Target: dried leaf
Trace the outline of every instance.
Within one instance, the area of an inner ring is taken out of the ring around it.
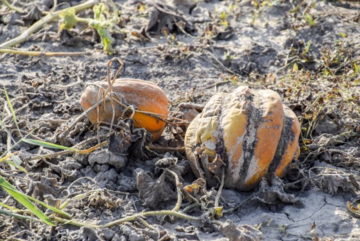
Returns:
[[[171,189],[168,185],[165,179],[166,175],[163,173],[158,179],[154,181],[145,171],[141,170],[142,171],[138,172],[136,177],[137,181],[137,188],[139,191],[139,195],[143,202],[143,205],[147,206],[153,209],[156,209],[159,203],[168,201],[175,200],[177,196],[176,192]]]
[[[119,132],[113,133],[111,135],[108,142],[109,144],[109,151],[115,154],[122,155],[129,155],[139,159],[147,158],[150,156],[156,156],[156,154],[146,149],[146,145],[150,143],[152,138],[151,134],[147,132],[144,128],[134,128],[133,121],[129,119],[125,121],[121,120],[120,119],[117,125],[121,127]]]
[[[224,162],[222,160],[219,154],[216,154],[216,156],[214,160],[212,162],[208,163],[208,169],[214,176],[219,182],[219,183],[221,182],[221,178],[223,174],[223,167],[226,166]]]
[[[220,156],[221,155],[216,154],[214,160],[209,160],[209,156],[207,155],[202,155],[201,158],[201,164],[204,169],[203,170],[205,173],[205,175],[200,177],[206,177],[207,183],[210,186],[217,186],[220,184],[221,180],[222,171],[225,165]]]
[[[359,205],[355,206],[353,206],[351,202],[348,201],[347,204],[347,208],[349,213],[355,217],[358,218],[360,218],[360,212]]]
[[[132,143],[132,135],[131,130],[129,125],[123,121],[119,121],[118,126],[122,127],[120,131],[112,133],[109,138],[108,145],[108,150],[113,153],[126,155],[128,154],[128,150],[130,147]]]
[[[150,19],[145,29],[147,30],[145,31],[148,31],[154,27],[157,23],[159,14],[158,10],[154,7],[150,7],[148,10],[149,15],[149,19]]]
[[[158,160],[155,164],[156,167],[161,168],[170,168],[172,166],[176,165],[178,161],[178,158],[172,156],[168,153],[165,153],[164,158]]]
[[[91,194],[88,199],[89,201],[89,205],[94,206],[98,208],[104,207],[108,209],[118,208],[121,202],[121,199],[120,199],[115,196],[114,196],[111,194],[105,189],[106,190],[99,190],[92,193]]]
[[[206,194],[206,183],[204,179],[203,178],[199,178],[192,183],[193,184],[187,185],[182,189],[182,191],[183,193],[185,198],[190,202],[194,200],[189,196],[196,198],[198,197]]]
[[[156,2],[151,2],[147,2],[148,6],[149,17],[150,19],[145,29],[147,31],[153,31],[158,32],[165,27],[171,32],[175,31],[174,30],[175,23],[181,22],[181,28],[186,31],[191,32],[194,28],[190,22],[186,20],[185,15],[181,14],[178,9],[170,5],[164,3]]]
[[[356,193],[356,191],[360,188],[359,184],[353,174],[342,173],[341,171],[338,171],[326,168],[318,175],[320,176],[320,180],[318,181],[314,181],[315,185],[316,185],[323,190],[328,193],[332,195],[337,194],[339,190],[346,192]]]
[[[34,5],[36,6],[33,6],[27,14],[23,16],[23,19],[26,20],[34,20],[36,21],[40,19],[42,15],[42,11],[39,9],[38,5]]]
[[[284,203],[297,204],[301,204],[301,200],[297,198],[293,195],[285,193],[284,189],[284,185],[281,179],[274,175],[271,179],[269,184],[268,179],[264,178],[263,178],[260,183],[260,187],[258,191],[252,195],[252,200],[256,200],[266,204],[275,204]]]

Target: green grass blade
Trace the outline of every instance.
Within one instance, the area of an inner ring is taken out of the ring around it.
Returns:
[[[76,151],[76,149],[69,147],[59,145],[48,142],[32,139],[24,139],[23,142],[34,145],[41,146],[49,148],[57,149],[68,150],[72,150]]]
[[[0,206],[2,206],[10,210],[14,210],[12,211],[19,210],[11,206],[9,206],[5,204],[0,202]]]
[[[5,162],[10,165],[13,166],[19,170],[25,173],[27,173],[27,170],[23,167],[18,165],[12,161],[10,161],[6,160]]]
[[[21,171],[25,172],[26,174],[27,172],[27,170],[21,166],[19,165],[23,162],[19,158],[11,153],[9,154],[4,157],[0,158],[0,162],[5,162],[10,165],[13,166]],[[6,160],[10,158],[11,157],[13,161]]]
[[[13,153],[10,153],[11,157],[12,160],[17,167],[21,165],[22,164],[22,160],[17,156],[12,154]]]
[[[5,156],[1,158],[0,157],[0,162],[6,161],[7,159],[11,157],[11,154],[9,154]]]
[[[51,210],[59,214],[65,216],[63,217],[71,218],[71,215],[65,212],[51,206],[47,204],[32,197],[22,193],[15,189],[9,182],[6,183],[10,185],[2,185],[1,180],[3,180],[6,182],[5,180],[0,177],[0,186],[2,186],[5,190],[9,192],[10,191],[16,194],[16,195],[20,195],[27,199],[29,199]]]
[[[38,217],[44,222],[49,225],[54,226],[56,225],[39,209],[31,202],[26,198],[26,195],[19,192],[9,183],[4,179],[1,176],[0,178],[0,186],[3,187],[6,192],[7,192],[15,199],[24,206],[31,212]]]
[[[14,217],[20,219],[25,219],[33,221],[40,221],[40,220],[32,218],[32,217],[21,215],[14,213],[9,211],[3,210],[0,209],[0,214],[4,214],[5,215]]]
[[[63,216],[64,217],[68,218],[72,218],[73,217],[69,214],[61,210],[49,205],[34,198],[30,196],[25,195],[27,196],[26,197],[35,202],[42,205],[43,206]]]
[[[4,90],[7,102],[10,110],[12,114],[13,119],[16,126],[19,131],[20,135],[21,135],[20,129],[19,129],[15,113],[9,97],[5,87],[4,85]]]

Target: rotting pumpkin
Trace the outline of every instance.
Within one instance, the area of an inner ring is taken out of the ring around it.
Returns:
[[[219,93],[215,95],[208,101],[203,110],[190,124],[186,132],[185,143],[186,154],[192,170],[196,176],[206,179],[207,185],[212,186],[218,185],[224,172],[224,187],[243,191],[253,190],[265,175],[272,174],[281,177],[285,174],[288,166],[293,159],[297,159],[299,152],[298,142],[300,131],[300,124],[294,112],[283,104],[279,95],[271,90],[256,90],[243,86],[228,94],[224,93]]]
[[[114,106],[114,117],[115,121],[119,118],[123,117],[123,114],[126,109],[126,106],[134,106],[135,110],[133,117],[135,127],[144,128],[153,135],[152,141],[157,140],[161,135],[166,124],[165,121],[168,114],[168,101],[166,95],[162,89],[152,82],[136,79],[124,79],[117,79],[112,85],[112,92],[111,90]],[[100,99],[101,101],[104,96],[105,91],[109,88],[109,84],[103,81],[99,81],[93,83],[86,88],[83,93],[80,100],[81,105],[84,111],[95,105]],[[110,98],[105,98],[105,102],[100,104],[98,109],[91,110],[88,114],[89,119],[93,123],[98,121],[110,123],[113,117],[113,110]]]

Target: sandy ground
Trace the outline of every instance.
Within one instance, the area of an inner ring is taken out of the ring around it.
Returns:
[[[357,200],[360,153],[359,70],[355,67],[360,64],[360,5],[355,1],[344,2],[340,1],[262,1],[257,9],[255,1],[213,1],[201,2],[191,9],[184,2],[176,7],[181,19],[186,25],[184,33],[167,21],[159,22],[171,31],[167,37],[161,29],[153,28],[147,31],[154,1],[130,1],[115,1],[120,13],[120,32],[114,33],[113,56],[104,53],[98,35],[84,24],[78,24],[70,31],[60,34],[57,20],[46,25],[17,47],[26,50],[49,52],[84,52],[89,53],[73,57],[35,57],[0,53],[0,82],[6,89],[16,112],[19,128],[37,138],[61,145],[72,146],[96,136],[98,131],[84,118],[67,136],[60,138],[61,134],[82,112],[79,99],[86,85],[104,78],[107,72],[107,61],[114,57],[121,58],[126,66],[120,77],[138,78],[155,82],[164,90],[168,98],[171,115],[181,117],[185,112],[177,107],[182,101],[202,105],[216,92],[230,92],[240,85],[247,85],[258,88],[269,88],[277,91],[298,116],[303,128],[300,143],[302,154],[289,175],[284,178],[285,192],[301,200],[301,205],[284,204],[279,199],[275,205],[254,201],[243,205],[235,211],[224,214],[220,221],[224,222],[229,219],[236,225],[250,225],[261,231],[262,235],[254,235],[252,239],[275,240],[360,240],[360,221],[347,211],[347,202]],[[107,148],[88,155],[67,155],[34,161],[31,157],[55,152],[21,142],[13,149],[20,151],[19,156],[28,173],[14,171],[4,163],[0,163],[0,175],[27,194],[53,204],[89,191],[90,195],[81,200],[74,200],[66,209],[75,219],[89,223],[110,221],[148,209],[138,195],[135,176],[141,168],[156,177],[160,174],[152,166],[160,157],[139,158],[127,157],[101,161]],[[157,231],[144,227],[140,222],[129,222],[104,229],[81,228],[62,224],[52,228],[40,223],[16,219],[0,215],[0,239],[23,240],[158,240],[228,240],[215,226],[179,219],[168,222],[152,216],[146,219]],[[30,3],[17,3],[27,14],[20,14],[10,10],[4,5],[0,5],[0,44],[17,36],[42,16],[41,11],[52,9],[53,1],[38,0]],[[9,130],[13,130],[11,146],[20,138],[6,105],[5,94],[1,89],[1,119],[6,127],[0,130],[0,153],[5,152],[9,143]],[[227,209],[234,207],[253,195],[232,190],[223,190],[221,204]],[[181,136],[185,129],[175,131],[169,126],[160,140],[153,145],[176,147],[182,147]],[[195,179],[189,170],[184,153],[174,151],[173,155],[185,167],[184,184],[190,183]],[[8,205],[17,205],[4,190],[0,189],[0,200]],[[172,208],[177,200],[170,200],[157,206],[158,210]],[[85,10],[79,16],[92,17],[92,10]],[[211,27],[217,29],[211,38],[205,34]],[[147,33],[139,37],[130,33],[143,30]],[[201,216],[201,210],[194,210],[190,215]],[[301,179],[305,180],[294,185],[288,184]],[[73,6],[81,1],[68,1]],[[113,64],[112,73],[120,66]],[[96,141],[83,148],[95,145]]]

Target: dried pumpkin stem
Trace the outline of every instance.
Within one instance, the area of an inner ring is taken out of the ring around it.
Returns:
[[[178,175],[174,172],[168,169],[165,170],[169,172],[174,176],[175,180],[175,182],[177,193],[177,202],[175,206],[172,210],[173,211],[178,211],[180,209],[182,201],[181,185],[183,184],[180,183]]]
[[[214,206],[215,208],[219,207],[219,200],[221,196],[222,191],[224,184],[225,170],[223,167],[222,176],[221,183],[216,196]]]
[[[193,208],[200,206],[202,205],[198,202],[197,202],[195,203],[194,203],[190,205],[189,205],[185,208],[183,210],[184,214],[185,213],[189,211]]]
[[[57,217],[50,217],[54,220],[60,223],[62,223],[66,225],[71,225],[79,227],[84,227],[99,228],[99,226],[97,225],[86,223],[81,222],[74,220],[70,220]]]
[[[158,231],[153,227],[144,219],[140,217],[137,219],[146,227],[155,231]]]
[[[176,211],[168,210],[162,210],[160,211],[151,211],[139,213],[123,218],[113,221],[103,225],[90,224],[88,223],[81,222],[74,220],[70,220],[57,217],[52,217],[52,219],[60,223],[77,226],[80,227],[89,227],[99,229],[107,228],[127,222],[134,221],[138,220],[139,216],[141,218],[147,216],[161,216],[165,215],[174,216],[185,219],[195,221],[201,221],[201,217],[196,217],[187,215]]]
[[[170,216],[174,216],[185,219],[193,221],[198,221],[198,222],[202,220],[202,217],[196,217],[188,215],[185,214],[177,211],[167,210],[163,210],[159,211],[151,211],[139,213],[123,218],[102,225],[98,225],[81,222],[74,220],[69,220],[57,217],[50,217],[54,220],[60,223],[77,226],[80,227],[88,227],[98,229],[102,229],[107,228],[127,222],[135,221],[141,219],[146,216],[162,216],[166,215]],[[221,226],[223,223],[217,220],[210,221],[214,224],[219,225]]]
[[[4,5],[5,5],[10,9],[20,13],[23,13],[23,10],[10,4],[7,0],[2,0],[0,1],[4,3]]]
[[[189,220],[196,221],[201,221],[201,217],[196,217],[184,214],[180,212],[171,210],[162,210],[160,211],[152,211],[144,212],[127,217],[117,220],[114,221],[104,225],[98,226],[101,228],[105,228],[120,224],[124,222],[133,221],[137,219],[138,217],[153,216],[161,216],[166,215],[173,216]]]

